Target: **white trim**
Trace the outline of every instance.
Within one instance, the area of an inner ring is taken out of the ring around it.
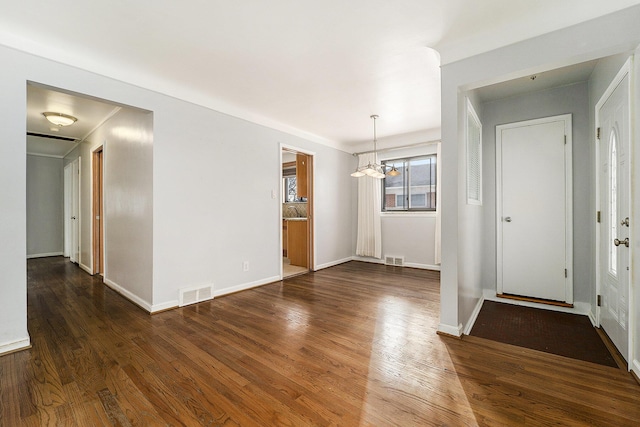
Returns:
[[[31,348],[30,338],[27,334],[26,338],[1,344],[0,345],[0,356],[6,354],[21,350]]]
[[[462,336],[462,331],[463,327],[461,323],[457,327],[440,323],[437,330],[438,332],[453,336],[458,337]]]
[[[464,130],[465,146],[465,170],[466,196],[467,204],[482,206],[483,202],[482,181],[483,181],[482,166],[482,124],[468,96],[466,97],[465,122]],[[472,118],[479,130],[480,137],[479,138],[479,178],[479,195],[478,199],[469,198],[469,119]]]
[[[630,370],[632,370],[636,375],[640,377],[640,362],[638,359],[634,359],[630,365],[629,363]]]
[[[353,260],[353,257],[348,257],[342,259],[333,261],[326,263],[318,265],[316,265],[316,267],[314,271],[317,271],[323,269],[328,268],[348,262]]]
[[[633,56],[629,56],[596,104],[595,109],[594,139],[595,145],[595,162],[594,167],[596,183],[596,212],[601,211],[600,189],[601,183],[599,169],[600,160],[597,130],[600,126],[600,110],[622,81],[628,76],[628,88],[627,86],[629,105],[629,154],[633,153],[634,143],[633,123],[634,119],[632,105],[634,101],[632,87],[632,68]],[[633,273],[633,261],[634,245],[629,245],[629,271],[628,296],[627,300],[628,306],[628,354],[624,358],[631,361],[634,350],[634,335],[636,330],[634,301],[636,297],[631,281]],[[600,240],[601,228],[600,223],[595,222],[595,269],[596,279],[595,296],[600,295],[602,290],[600,258]],[[629,170],[629,193],[630,209],[633,213],[632,176],[634,166],[631,154]],[[601,308],[596,306],[595,315],[596,326],[601,326]],[[630,241],[633,241],[634,229],[632,220],[629,226]],[[636,366],[639,370],[635,371],[640,374],[640,366]],[[635,365],[638,361],[633,359]],[[631,362],[629,366],[631,370]]]
[[[501,147],[502,143],[501,130],[560,121],[564,121],[564,130],[566,139],[564,161],[565,159],[565,267],[568,273],[565,282],[565,302],[573,305],[573,203],[573,175],[572,166],[573,162],[572,151],[572,114],[565,114],[535,119],[522,121],[496,126],[496,234],[496,272],[497,282],[496,287],[497,293],[503,293],[502,266],[502,184],[502,173],[501,169],[502,159]]]
[[[217,290],[214,290],[214,298],[250,289],[272,283],[281,281],[282,279],[278,276],[273,276],[271,277],[251,282]]]
[[[146,311],[152,313],[153,305],[144,300],[128,290],[124,288],[112,281],[104,277],[103,282],[109,287]]]
[[[165,311],[170,309],[179,308],[179,301],[169,301],[164,303],[151,305],[150,315],[158,312]],[[211,301],[211,299],[210,299],[206,301]]]
[[[84,264],[80,262],[79,261],[78,266],[90,275],[93,275],[92,269]]]
[[[44,253],[27,255],[27,259],[38,258],[50,257],[57,256],[63,256],[63,252],[52,252],[50,253]]]
[[[483,293],[479,299],[470,316],[464,329],[464,333],[465,335],[469,335],[476,321],[482,307],[483,303],[485,299]]]
[[[380,214],[381,218],[398,218],[415,217],[432,218],[436,218],[436,212],[434,211],[421,212],[401,211],[381,211]]]
[[[62,159],[66,156],[58,155],[46,154],[38,153],[26,152],[27,155],[32,156],[42,157],[51,158]]]
[[[441,265],[435,265],[416,263],[409,263],[405,262],[403,266],[396,266],[399,267],[404,267],[420,269],[436,271],[441,271]],[[371,257],[365,257],[355,255],[357,256],[352,256],[350,260],[365,262],[379,264],[385,264],[384,259],[379,259]]]

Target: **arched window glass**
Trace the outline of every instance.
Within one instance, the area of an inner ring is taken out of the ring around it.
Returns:
[[[612,130],[609,140],[610,149],[609,150],[610,155],[609,162],[609,198],[608,202],[609,214],[609,261],[609,271],[612,275],[617,276],[617,248],[613,243],[614,239],[617,238],[617,219],[618,215],[617,210],[617,166],[618,162],[617,153],[617,139],[615,130]]]

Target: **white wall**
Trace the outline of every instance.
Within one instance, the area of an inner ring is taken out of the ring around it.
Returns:
[[[633,49],[640,43],[640,26],[636,25],[640,17],[640,5],[623,11],[453,63],[442,66],[442,161],[443,167],[441,205],[443,209],[442,231],[441,318],[440,331],[450,333],[460,333],[463,325],[471,316],[471,304],[464,303],[466,293],[476,294],[482,291],[482,274],[475,273],[473,277],[466,276],[461,266],[483,256],[482,251],[473,245],[477,240],[477,231],[472,231],[475,219],[467,219],[468,213],[472,208],[462,205],[461,193],[464,188],[464,164],[463,111],[462,104],[466,93],[475,88],[576,63],[599,58]],[[617,31],[602,31],[613,27]]]
[[[0,114],[4,119],[4,125],[0,127],[0,223],[0,262],[0,336],[0,354],[31,345],[27,328],[26,297],[26,211],[26,82],[24,76],[26,70],[24,64],[13,63],[14,55],[4,56],[4,50],[0,50],[0,55],[3,64],[13,64],[0,68],[0,94]]]
[[[150,309],[152,300],[153,212],[153,118],[152,113],[129,108],[123,108],[98,129],[83,143],[82,154],[82,169],[83,193],[88,197],[82,197],[82,259],[90,260],[93,269],[91,221],[85,221],[84,218],[91,218],[92,206],[92,152],[100,146],[104,146],[104,216],[105,262],[104,277],[107,284],[124,293],[145,308]]]
[[[323,266],[351,258],[352,195],[350,191],[352,158],[349,154],[167,96],[0,46],[0,62],[11,65],[0,70],[0,111],[8,121],[0,130],[0,192],[3,202],[0,208],[0,237],[4,243],[0,251],[0,351],[28,344],[26,317],[26,146],[24,136],[26,125],[26,82],[31,81],[132,106],[153,112],[153,192],[152,281],[151,310],[169,307],[177,303],[179,288],[212,282],[217,293],[225,293],[278,279],[281,261],[279,237],[281,226],[279,196],[271,199],[271,190],[280,191],[280,142],[315,153],[316,179],[315,183],[316,265]],[[243,272],[241,263],[247,259],[251,270]],[[124,175],[119,183],[126,183],[130,177]],[[89,166],[83,161],[83,170]]]
[[[572,114],[573,158],[573,267],[574,301],[591,304],[593,290],[595,286],[595,271],[593,266],[595,237],[593,227],[594,202],[591,197],[595,190],[593,164],[594,154],[593,145],[589,139],[590,131],[587,82],[536,92],[485,103],[482,105],[483,139],[483,173],[484,216],[482,226],[484,242],[482,280],[484,289],[496,290],[496,196],[495,129],[497,125],[564,114]]]
[[[26,217],[27,223],[27,258],[32,257],[62,255],[64,249],[63,232],[64,228],[63,219],[63,202],[64,196],[63,173],[63,160],[59,158],[31,155],[27,155],[26,177],[27,213]]]
[[[435,264],[435,212],[381,212],[382,252],[383,260],[366,257],[355,256],[355,259],[371,262],[383,262],[385,256],[402,256],[405,260],[405,266],[419,268],[439,270],[440,266]],[[378,156],[380,161],[431,154],[436,154],[436,144],[380,152]],[[408,145],[421,141],[412,141],[404,136],[396,137],[396,145]],[[357,233],[352,234],[353,241],[352,245],[354,254],[357,242]],[[355,187],[353,198],[357,201],[357,186]],[[357,203],[353,208],[357,213]],[[357,221],[353,225],[357,230]],[[355,169],[356,159],[352,168]],[[351,179],[357,182],[357,178]]]

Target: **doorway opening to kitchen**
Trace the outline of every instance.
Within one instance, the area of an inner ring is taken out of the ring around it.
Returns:
[[[281,228],[281,244],[282,264],[281,277],[285,278],[307,273],[314,268],[313,243],[313,170],[314,158],[313,153],[305,152],[295,148],[282,146],[281,151]]]

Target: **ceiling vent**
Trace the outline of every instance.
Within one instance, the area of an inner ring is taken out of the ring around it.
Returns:
[[[213,299],[213,285],[208,285],[199,287],[184,288],[179,290],[179,305],[180,307]]]

